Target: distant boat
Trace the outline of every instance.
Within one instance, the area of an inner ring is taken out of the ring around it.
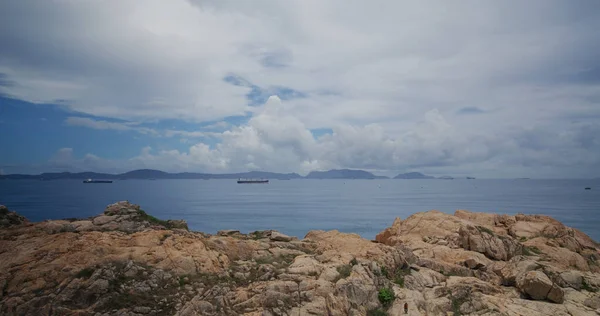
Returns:
[[[269,183],[269,180],[267,179],[238,179],[237,182],[239,184],[246,184],[263,183]]]
[[[585,190],[591,190],[591,187],[586,187]]]
[[[470,176],[466,177],[466,179],[470,180],[477,179],[474,177],[468,177]]]
[[[111,183],[114,181],[110,180],[100,180],[86,179],[88,180],[84,180],[83,183]]]

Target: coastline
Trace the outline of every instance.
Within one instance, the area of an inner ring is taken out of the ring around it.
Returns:
[[[459,211],[452,215],[434,211],[416,213],[404,220],[399,219],[378,234],[375,241],[336,231],[311,231],[302,240],[270,230],[243,234],[237,231],[221,231],[215,235],[188,231],[186,222],[178,220],[160,220],[144,212],[139,206],[122,201],[108,206],[102,215],[86,219],[55,220],[33,223],[5,209],[0,210],[0,287],[0,312],[4,315],[31,314],[128,315],[365,315],[404,315],[404,303],[408,306],[408,315],[518,315],[525,312],[529,315],[596,315],[600,306],[600,249],[597,243],[580,231],[567,227],[550,217],[539,215],[500,215]]]

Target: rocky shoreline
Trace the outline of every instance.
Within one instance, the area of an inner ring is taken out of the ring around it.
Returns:
[[[337,231],[311,231],[301,240],[273,231],[261,231],[245,234],[235,231],[222,231],[215,235],[189,231],[184,221],[162,220],[153,217],[129,202],[120,202],[108,206],[103,214],[89,219],[71,219],[30,223],[23,217],[0,206],[0,315],[9,315],[257,315],[541,315],[600,315],[600,246],[585,234],[544,215],[499,215],[458,210],[452,215],[432,211],[415,214],[404,220],[397,219],[373,241]]]

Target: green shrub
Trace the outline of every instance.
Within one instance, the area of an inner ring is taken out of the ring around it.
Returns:
[[[338,271],[339,275],[339,279],[344,279],[351,275],[352,267],[351,265],[341,265],[343,266],[339,266],[335,269]]]
[[[356,258],[353,258],[350,262],[351,265],[353,266],[358,264],[358,262]]]
[[[404,268],[398,267],[395,272],[394,275],[394,280],[393,278],[394,283],[395,283],[401,287],[404,287],[404,278],[405,276],[410,274],[410,268]]]
[[[387,316],[388,314],[387,312],[381,309],[373,309],[368,311],[367,312],[367,316]]]
[[[381,288],[378,293],[378,298],[382,305],[387,306],[388,306],[394,301],[395,297],[393,290],[389,288]]]
[[[86,279],[92,276],[95,270],[92,268],[84,268],[77,273],[75,277],[78,278],[84,278]]]

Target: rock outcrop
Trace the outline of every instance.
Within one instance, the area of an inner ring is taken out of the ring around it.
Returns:
[[[548,217],[524,215],[510,216],[457,211],[454,216],[434,211],[416,214],[403,221],[398,219],[372,242],[357,235],[331,231],[310,231],[302,241],[275,231],[258,231],[247,234],[237,231],[221,231],[215,235],[188,231],[185,221],[162,221],[147,214],[138,206],[124,201],[108,206],[102,215],[84,220],[66,220],[29,223],[15,212],[0,212],[0,289],[0,315],[91,315],[95,316],[128,315],[249,315],[256,316],[285,315],[600,315],[600,298],[599,247],[589,237]]]
[[[24,224],[28,222],[26,218],[22,216],[21,216],[15,212],[10,211],[6,206],[2,205],[0,205],[0,227],[5,228],[13,226],[20,225]]]

